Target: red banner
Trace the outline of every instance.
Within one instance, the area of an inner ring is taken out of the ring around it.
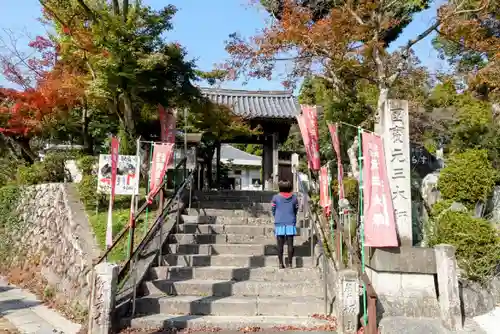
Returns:
[[[308,163],[308,167],[311,168],[311,159],[309,143],[309,133],[308,133],[306,121],[303,115],[298,115],[297,117],[297,121],[300,129],[304,144]]]
[[[320,205],[324,210],[326,215],[329,216],[330,214],[331,206],[332,204],[329,191],[329,176],[328,169],[326,166],[320,168],[319,181],[320,179]]]
[[[150,182],[150,194],[156,191],[161,184],[166,173],[167,167],[170,161],[173,154],[174,143],[167,143],[165,144],[154,144],[151,169]]]
[[[301,105],[302,113],[304,117],[308,135],[308,139],[310,166],[311,169],[317,171],[320,169],[319,141],[318,119],[317,116],[317,107],[313,106]]]
[[[336,154],[337,160],[337,165],[338,173],[337,180],[338,178],[339,200],[340,200],[344,198],[343,175],[343,167],[341,159],[340,144],[339,138],[338,135],[338,128],[337,124],[328,124],[329,131],[331,136],[332,143]]]
[[[113,136],[111,140],[111,150],[110,154],[111,162],[111,195],[112,201],[114,201],[115,195],[116,181],[117,177],[117,173],[119,154],[119,140],[115,137]]]
[[[395,224],[394,211],[387,172],[382,138],[372,133],[363,132],[362,136],[363,166],[364,226],[365,246],[374,247],[397,247],[398,243]]]
[[[175,143],[176,127],[176,118],[172,110],[167,111],[163,106],[159,105],[158,108],[160,121],[161,131],[161,141],[169,143]]]

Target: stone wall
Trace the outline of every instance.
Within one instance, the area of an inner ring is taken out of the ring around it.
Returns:
[[[23,188],[21,199],[18,208],[20,222],[17,227],[8,231],[12,245],[11,249],[14,254],[10,260],[10,273],[20,269],[24,270],[34,266],[39,268],[40,277],[50,288],[52,294],[63,301],[66,305],[87,309],[89,294],[90,271],[92,267],[92,260],[99,256],[100,252],[83,207],[78,198],[74,184],[46,184]]]
[[[460,297],[464,314],[468,317],[473,317],[487,313],[492,310],[498,305],[500,304],[500,279],[495,277],[492,281],[485,285],[481,285],[477,283],[468,281],[463,279],[459,279],[459,287]]]

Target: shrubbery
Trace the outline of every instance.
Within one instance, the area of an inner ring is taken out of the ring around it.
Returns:
[[[25,185],[32,185],[44,183],[51,183],[64,182],[69,176],[65,167],[65,162],[68,158],[67,155],[59,153],[53,153],[45,156],[44,161],[38,161],[30,165],[24,166],[20,166],[17,171],[16,179],[18,184]]]
[[[496,171],[488,159],[488,152],[485,150],[478,150],[472,149],[451,156],[447,162],[446,166],[441,172],[438,183],[438,188],[441,193],[443,199],[450,199],[462,203],[471,209],[478,201],[486,201],[488,197],[491,193],[498,176]]]
[[[104,196],[97,193],[97,177],[95,174],[95,166],[97,162],[97,158],[93,156],[83,156],[78,159],[76,163],[82,174],[82,180],[76,185],[80,195],[80,199],[87,208],[94,207],[94,209],[96,205],[104,200]]]
[[[350,177],[343,178],[344,194],[345,197],[349,202],[352,208],[357,211],[358,206],[359,186],[357,179]],[[332,196],[338,199],[338,181],[334,179],[332,189]]]
[[[83,156],[79,158],[76,162],[77,166],[80,170],[83,176],[90,175],[94,174],[94,169],[96,165],[98,162],[97,157],[93,156],[90,156],[86,155],[88,156]]]
[[[491,223],[483,219],[473,217],[467,212],[459,212],[448,210],[450,202],[448,200],[446,208],[446,203],[441,203],[433,212],[434,226],[434,231],[429,237],[429,246],[433,247],[438,244],[450,244],[456,247],[456,255],[459,267],[464,270],[467,279],[481,282],[485,282],[495,274],[496,267],[500,260],[500,239],[497,231]]]

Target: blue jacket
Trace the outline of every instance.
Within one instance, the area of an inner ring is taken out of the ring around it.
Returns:
[[[297,197],[291,193],[280,193],[273,196],[272,201],[272,212],[275,219],[275,225],[282,226],[288,226],[286,225],[295,226],[296,224],[296,217],[298,210],[299,205]]]

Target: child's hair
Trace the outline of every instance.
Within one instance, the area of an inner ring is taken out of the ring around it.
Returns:
[[[280,180],[278,183],[279,192],[283,192],[287,193],[288,192],[292,192],[293,188],[291,182],[287,180]]]

